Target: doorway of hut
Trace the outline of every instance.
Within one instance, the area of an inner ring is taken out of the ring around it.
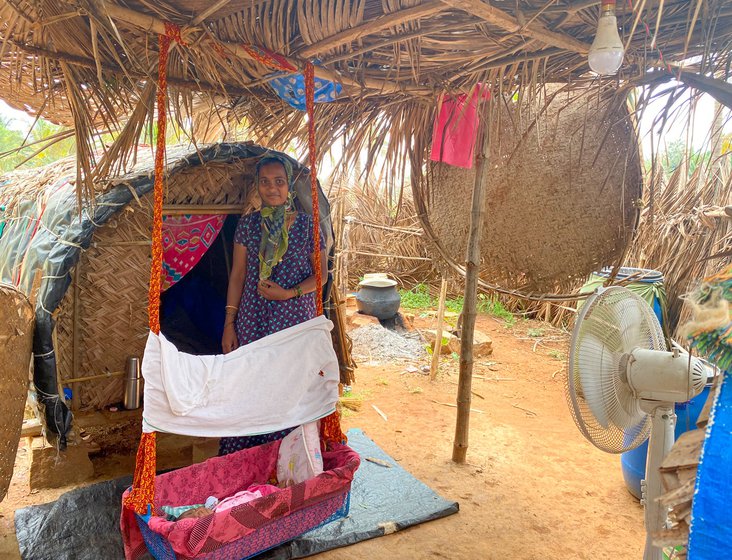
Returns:
[[[226,295],[233,251],[233,239],[240,214],[230,214],[225,217],[223,225],[217,235],[195,265],[161,293],[160,323],[162,332],[180,351],[196,355],[222,354],[221,342],[225,317]],[[194,251],[195,247],[188,247],[183,239],[169,241],[178,245],[173,251],[165,251],[166,257],[172,253],[184,254]]]

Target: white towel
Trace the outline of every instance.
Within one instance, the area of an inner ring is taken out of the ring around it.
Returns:
[[[226,355],[196,356],[180,352],[162,335],[149,334],[142,365],[142,372],[145,379],[143,420],[143,431],[161,431],[186,435],[215,437],[253,435],[272,432],[314,421],[333,412],[338,398],[339,369],[330,334],[333,324],[321,316],[278,332],[244,346]]]

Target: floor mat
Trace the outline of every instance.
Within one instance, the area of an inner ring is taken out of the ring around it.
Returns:
[[[349,444],[361,456],[362,462],[353,482],[349,516],[306,534],[258,557],[270,560],[284,560],[299,558],[387,534],[410,526],[456,513],[459,504],[444,499],[401,467],[360,430],[354,428],[348,432]],[[124,557],[119,529],[121,493],[130,485],[131,477],[126,477],[74,490],[63,495],[55,502],[26,508],[16,511],[15,517],[16,533],[23,560],[96,560],[100,558],[122,560]]]

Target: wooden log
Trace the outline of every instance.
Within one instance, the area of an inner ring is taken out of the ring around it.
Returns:
[[[538,21],[533,21],[524,26],[513,16],[481,0],[444,0],[448,5],[462,10],[512,33],[518,33],[552,46],[561,48],[568,51],[585,55],[589,52],[590,45],[567,35],[550,30]]]
[[[395,82],[363,77],[361,83],[343,74],[316,65],[314,69],[315,76],[327,80],[358,88],[365,87],[383,92],[407,92],[426,95],[432,95],[431,88],[402,86]],[[101,8],[99,13],[104,13],[110,18],[122,21],[140,28],[148,32],[159,34],[166,34],[165,23],[162,19],[102,0],[96,0],[97,5]],[[201,35],[200,30],[194,27],[183,27],[182,32],[183,40],[196,45],[197,48],[210,48],[210,43],[215,42],[226,50],[233,57],[256,61],[258,61],[242,44],[217,40],[209,37],[197,42]],[[282,57],[298,71],[302,71],[305,66],[305,60],[289,57]]]
[[[483,186],[489,163],[488,159],[490,140],[489,110],[485,110],[482,126],[482,138],[479,153],[477,157],[477,167],[473,191],[467,252],[463,314],[463,321],[457,403],[457,416],[452,458],[453,462],[462,463],[466,462],[469,436],[469,423],[471,399],[471,388],[473,365],[473,349],[474,331],[477,312],[477,293],[480,258],[480,245],[483,227],[485,192]],[[481,104],[490,109],[490,101]]]
[[[441,281],[440,295],[438,307],[437,325],[430,372],[430,380],[434,381],[438,372],[439,362],[441,353],[444,316],[447,290],[447,281],[444,276]]]
[[[345,30],[305,47],[298,52],[299,56],[306,59],[323,52],[351,42],[365,36],[380,32],[406,22],[416,20],[450,8],[439,0],[432,0],[419,5],[380,16],[374,20],[370,20],[354,27]]]

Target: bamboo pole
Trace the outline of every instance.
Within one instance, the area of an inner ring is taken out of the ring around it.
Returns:
[[[119,371],[115,372],[112,372],[101,374],[87,376],[65,380],[62,383],[66,385],[76,383],[85,382],[102,379],[106,379],[112,377],[116,377],[124,375],[127,372],[123,371]]]
[[[384,92],[399,93],[397,92],[431,95],[433,91],[429,88],[418,86],[401,86],[397,83],[373,78],[361,77],[362,83],[341,73],[318,66],[314,67],[315,76],[327,80],[358,88],[364,87]],[[96,0],[95,4],[101,8],[100,12],[111,18],[136,26],[150,33],[162,34],[166,33],[164,20],[151,15],[146,14],[103,0]],[[204,37],[200,29],[196,27],[183,27],[182,32],[183,40],[199,48],[209,48],[205,42],[214,42],[227,50],[230,55],[240,58],[257,61],[256,59],[242,44],[217,40],[210,36]],[[300,72],[305,66],[305,61],[298,58],[283,56],[285,60]]]
[[[452,460],[457,463],[465,463],[468,448],[472,374],[473,366],[473,344],[477,302],[478,275],[480,259],[480,245],[483,226],[485,193],[484,178],[488,169],[488,152],[490,139],[489,128],[489,109],[491,100],[484,104],[481,147],[477,157],[477,167],[473,191],[469,234],[466,261],[466,267],[462,330],[457,402],[457,415]]]
[[[72,331],[72,375],[76,375],[80,368],[80,349],[79,345],[80,337],[80,289],[79,285],[80,275],[81,259],[79,259],[74,270],[73,289],[73,316],[72,320],[73,324]],[[71,407],[73,411],[79,410],[80,404],[80,395],[77,389],[72,392],[72,398]]]
[[[441,284],[438,311],[435,343],[434,345],[430,373],[430,380],[434,381],[438,372],[439,362],[442,344],[442,337],[447,289],[447,279],[443,276],[441,280]]]

